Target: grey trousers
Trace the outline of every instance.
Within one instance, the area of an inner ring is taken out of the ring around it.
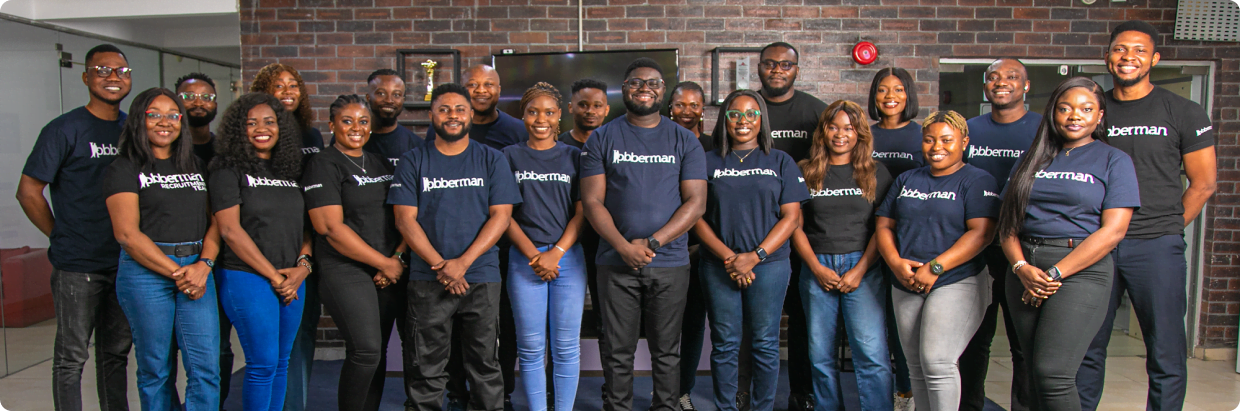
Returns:
[[[647,341],[650,353],[654,390],[650,411],[667,411],[678,410],[680,361],[679,348],[685,303],[690,279],[689,265],[665,268],[643,268],[637,271],[627,267],[598,265],[598,280],[605,337],[608,343],[602,355],[605,387],[609,392],[605,396],[604,411],[627,411],[632,409],[634,358],[643,316]]]
[[[893,304],[900,339],[908,364],[916,409],[926,411],[958,411],[961,398],[961,381],[958,360],[980,325],[991,299],[991,277],[984,271],[976,275],[949,285],[933,288],[929,294],[917,294],[895,289],[892,294]]]

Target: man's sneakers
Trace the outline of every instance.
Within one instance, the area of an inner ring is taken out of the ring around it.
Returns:
[[[463,400],[455,398],[449,397],[448,404],[446,411],[466,411],[467,405]]]
[[[750,396],[749,392],[743,391],[739,391],[737,394],[735,399],[736,405],[738,411],[750,411]]]
[[[790,411],[813,411],[815,404],[814,399],[812,395],[803,395],[791,394],[788,401]]]
[[[893,396],[894,411],[914,411],[915,409],[914,399],[911,395],[907,397],[902,396],[896,392]]]
[[[690,394],[687,393],[682,395],[679,399],[678,404],[681,411],[696,411],[696,409],[691,401]]]

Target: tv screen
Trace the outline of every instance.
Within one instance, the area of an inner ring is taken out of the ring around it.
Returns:
[[[562,95],[560,131],[564,132],[574,127],[573,117],[568,111],[571,100],[571,86],[577,79],[590,78],[607,83],[607,94],[610,110],[607,121],[624,114],[626,110],[622,101],[620,86],[623,80],[624,71],[632,61],[640,57],[649,57],[660,64],[666,84],[666,91],[670,91],[678,82],[678,49],[656,49],[652,50],[620,50],[546,53],[502,54],[492,55],[492,65],[498,72],[502,86],[500,98],[497,108],[517,118],[521,118],[519,103],[524,92],[538,82],[546,82],[556,87]],[[665,101],[668,96],[665,91]]]

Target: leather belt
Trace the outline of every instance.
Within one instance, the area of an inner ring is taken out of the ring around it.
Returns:
[[[1043,245],[1073,248],[1080,245],[1084,241],[1083,239],[1065,238],[1050,238],[1028,237],[1022,237],[1020,241],[1033,245]]]
[[[165,255],[172,255],[176,257],[185,257],[200,254],[202,249],[202,242],[191,243],[171,245],[156,244]]]

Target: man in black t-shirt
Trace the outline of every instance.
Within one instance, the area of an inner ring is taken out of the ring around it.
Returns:
[[[765,46],[760,54],[759,75],[762,85],[761,94],[766,101],[774,147],[789,154],[796,162],[808,156],[819,117],[828,105],[808,93],[795,90],[794,86],[798,73],[799,52],[789,43],[777,42]],[[792,411],[810,411],[814,406],[808,340],[804,311],[798,288],[801,262],[793,255],[792,275],[784,303],[784,310],[788,318],[788,353],[790,396],[788,402]],[[748,393],[747,369],[743,359],[741,367],[741,392]]]
[[[1106,95],[1106,126],[1110,144],[1131,156],[1137,174],[1141,206],[1134,213],[1125,237],[1111,254],[1117,270],[1106,319],[1094,339],[1077,374],[1077,385],[1083,410],[1094,411],[1102,394],[1107,346],[1120,298],[1126,291],[1132,303],[1132,311],[1138,318],[1147,352],[1146,367],[1148,378],[1147,410],[1156,411],[1179,410],[1183,408],[1187,382],[1187,340],[1184,320],[1187,308],[1184,227],[1196,218],[1215,189],[1217,175],[1213,128],[1207,113],[1198,104],[1150,83],[1149,74],[1160,58],[1156,48],[1160,33],[1151,25],[1141,21],[1127,21],[1113,29],[1105,60],[1115,85]],[[1186,175],[1189,187],[1182,187],[1181,167]]]
[[[581,149],[593,131],[602,125],[611,110],[607,100],[607,85],[602,81],[591,79],[581,79],[574,82],[571,87],[572,94],[569,111],[573,115],[574,123],[573,128],[559,135],[559,141],[577,148]],[[589,250],[586,250],[587,260],[592,260]]]
[[[204,165],[209,164],[214,156],[213,140],[214,136],[210,130],[210,126],[217,113],[217,95],[215,83],[207,74],[194,72],[181,77],[175,82],[175,91],[185,107],[193,143],[194,154],[203,160]]]
[[[128,410],[126,367],[132,340],[128,322],[118,302],[115,283],[120,248],[115,238],[104,200],[100,181],[105,169],[118,155],[117,144],[126,115],[120,111],[120,103],[131,91],[131,71],[124,53],[114,45],[104,44],[89,50],[84,60],[86,68],[81,78],[90,93],[88,104],[57,117],[42,130],[23,169],[16,197],[29,220],[49,238],[48,258],[54,268],[51,279],[52,296],[56,312],[56,333],[53,358],[53,397],[56,410],[82,410],[81,376],[93,332],[96,357],[96,379],[99,386],[99,409]],[[43,193],[49,184],[54,213]]]
[[[404,108],[406,86],[403,80],[395,70],[381,69],[370,74],[367,81],[368,92],[366,96],[373,113],[372,135],[362,149],[379,155],[387,160],[392,168],[396,167],[401,156],[409,150],[422,145],[423,140],[407,128],[400,125],[398,120]]]

